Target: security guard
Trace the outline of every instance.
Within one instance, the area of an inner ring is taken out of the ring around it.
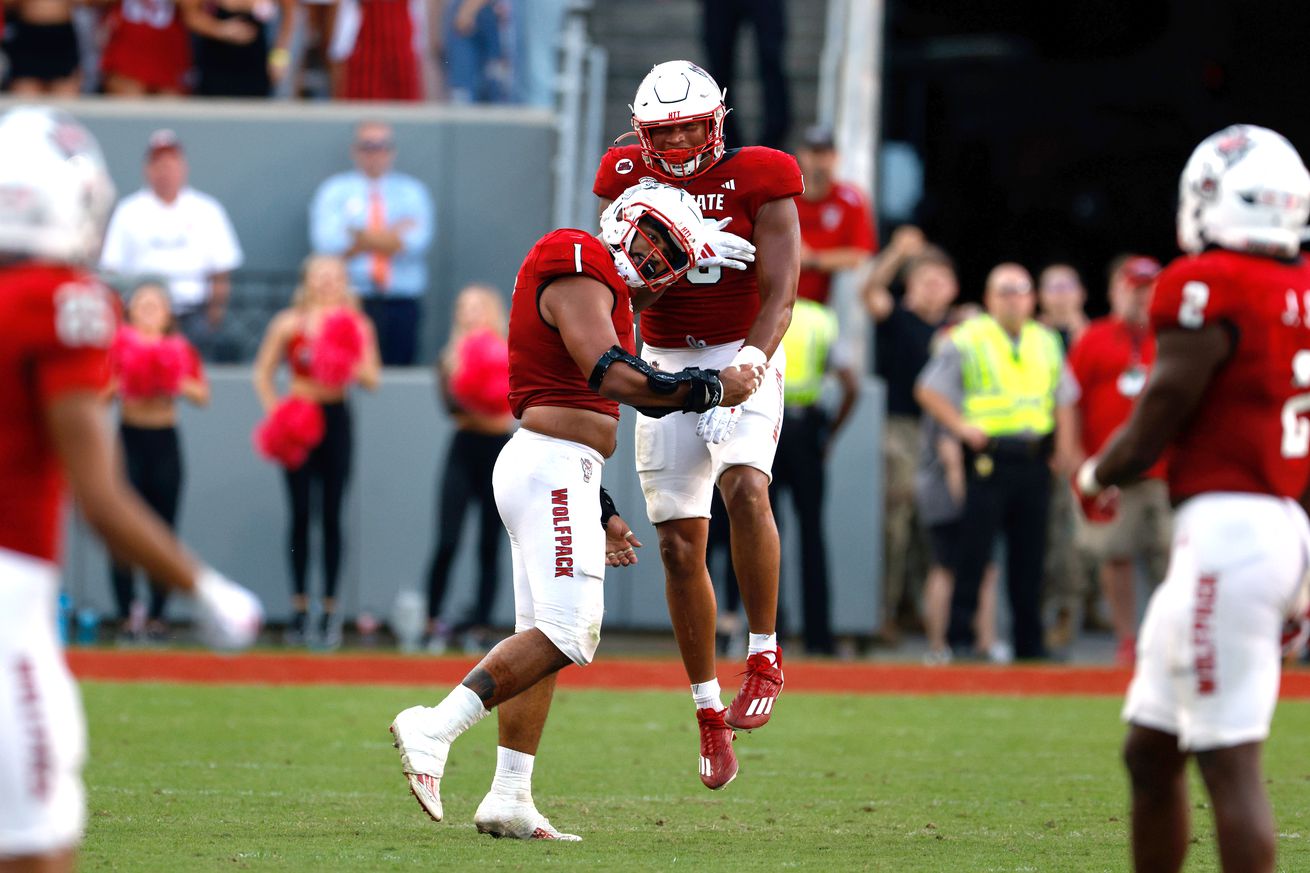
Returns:
[[[829,614],[829,585],[823,513],[825,482],[824,462],[832,437],[850,415],[860,386],[853,368],[835,358],[834,347],[838,333],[838,319],[832,310],[824,305],[800,297],[793,308],[792,320],[783,340],[786,356],[783,422],[773,468],[771,503],[779,507],[779,492],[784,489],[790,491],[799,529],[805,649],[810,654],[835,654]],[[821,402],[825,379],[828,372],[835,373],[842,392],[836,413],[831,415]]]
[[[915,396],[923,408],[962,442],[966,453],[967,489],[947,640],[956,654],[967,656],[974,644],[972,626],[983,572],[993,552],[996,535],[1002,531],[1006,539],[1006,575],[1012,616],[1015,657],[1030,659],[1046,657],[1040,609],[1052,466],[1066,477],[1076,465],[1076,429],[1073,407],[1080,391],[1066,364],[1058,335],[1033,320],[1034,298],[1032,278],[1021,265],[1003,262],[988,275],[984,298],[985,312],[958,325],[938,349],[916,382]]]

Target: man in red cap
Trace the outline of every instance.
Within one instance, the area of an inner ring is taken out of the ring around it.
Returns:
[[[1148,319],[1153,283],[1161,268],[1154,258],[1123,254],[1112,261],[1109,276],[1110,315],[1093,321],[1070,350],[1069,361],[1083,391],[1079,403],[1082,449],[1087,456],[1097,455],[1110,437],[1128,417],[1146,381],[1155,357],[1155,342]],[[1127,666],[1134,661],[1137,614],[1135,592],[1135,570],[1138,557],[1145,558],[1152,583],[1164,578],[1170,544],[1171,513],[1162,459],[1141,480],[1121,488],[1116,508],[1084,504],[1077,526],[1076,544],[1099,565],[1100,587],[1108,605],[1117,642],[1116,660]]]

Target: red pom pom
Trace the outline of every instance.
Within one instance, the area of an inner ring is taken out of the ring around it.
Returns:
[[[156,343],[154,349],[155,393],[164,395],[173,396],[179,393],[182,380],[190,367],[190,350],[185,340],[177,336],[168,336]]]
[[[253,439],[257,451],[265,458],[293,471],[304,464],[309,454],[323,439],[325,424],[322,409],[317,403],[301,397],[289,397],[282,400],[254,430]]]
[[[507,342],[493,331],[484,330],[469,334],[461,341],[456,356],[456,367],[450,382],[451,394],[462,407],[472,412],[488,415],[504,415],[510,411],[509,394],[509,356]]]
[[[331,388],[343,388],[351,381],[364,350],[364,333],[357,314],[348,309],[340,309],[325,317],[318,335],[314,340],[312,356],[311,373],[316,380]]]
[[[121,395],[127,399],[140,399],[153,396],[157,393],[156,384],[153,343],[143,339],[139,333],[129,326],[124,326],[117,331],[114,341],[113,352]]]

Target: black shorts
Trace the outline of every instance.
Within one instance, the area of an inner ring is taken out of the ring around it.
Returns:
[[[51,24],[33,24],[11,19],[6,25],[4,47],[10,62],[8,80],[36,79],[47,83],[67,78],[77,72],[80,64],[80,51],[76,32],[71,22]]]
[[[955,573],[959,555],[959,543],[963,528],[963,522],[960,518],[952,521],[928,526],[927,530],[931,560],[933,564],[942,566]]]

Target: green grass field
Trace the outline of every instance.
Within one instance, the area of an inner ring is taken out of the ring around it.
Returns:
[[[470,820],[495,771],[495,718],[487,719],[455,744],[443,787],[447,821],[432,824],[409,795],[386,729],[393,714],[409,704],[435,702],[432,689],[348,687],[247,687],[86,683],[83,687],[92,739],[88,773],[90,816],[81,869],[139,871],[281,870],[285,871],[534,869],[747,871],[800,870],[948,871],[1127,871],[1125,781],[1116,755],[1122,735],[1117,699],[786,695],[768,728],[737,740],[741,774],[724,792],[710,793],[698,783],[695,721],[685,695],[662,692],[570,691],[559,693],[537,765],[534,792],[538,805],[560,828],[584,835],[582,844],[518,843],[478,835]],[[1280,827],[1280,871],[1310,870],[1310,703],[1283,703],[1266,759]],[[1195,841],[1187,871],[1216,870],[1208,812],[1194,783]]]

